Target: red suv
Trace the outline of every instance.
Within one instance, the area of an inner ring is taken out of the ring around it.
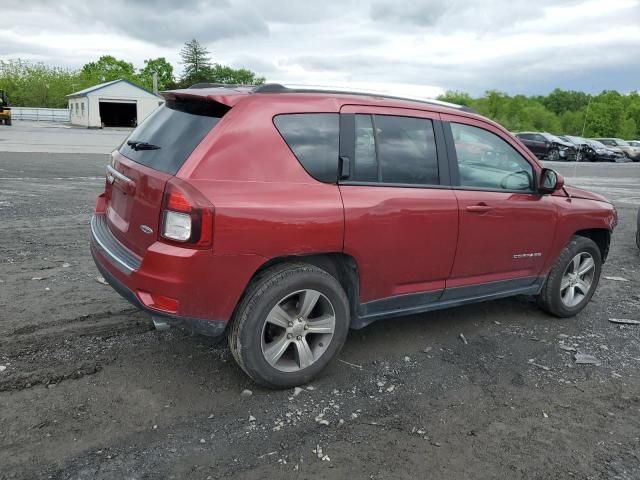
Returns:
[[[145,120],[112,155],[104,193],[98,199],[91,225],[91,248],[97,267],[117,292],[151,314],[207,335],[227,334],[232,352],[242,369],[255,381],[271,387],[288,387],[308,382],[337,355],[350,328],[361,328],[377,320],[520,294],[536,295],[543,309],[561,318],[577,314],[588,303],[596,288],[617,216],[614,207],[602,196],[564,185],[561,175],[540,166],[535,156],[504,128],[466,109],[452,105],[360,93],[294,89],[273,84],[257,87],[183,89],[164,93],[166,103]]]

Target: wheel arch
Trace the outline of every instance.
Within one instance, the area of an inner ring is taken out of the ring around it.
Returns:
[[[356,260],[350,255],[340,252],[327,252],[327,253],[300,255],[290,255],[271,258],[264,263],[254,272],[234,310],[233,318],[238,305],[241,303],[242,299],[253,283],[260,279],[263,273],[274,266],[289,263],[306,263],[317,267],[324,270],[338,280],[345,292],[349,301],[351,319],[355,318],[359,301],[359,272]]]
[[[595,242],[599,248],[601,255],[602,260],[603,264],[606,261],[609,251],[611,237],[611,233],[608,229],[600,228],[594,228],[590,229],[587,229],[576,231],[573,236],[580,236],[588,238]]]

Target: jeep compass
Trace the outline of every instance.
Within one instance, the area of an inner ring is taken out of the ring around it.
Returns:
[[[232,353],[242,369],[257,383],[281,389],[309,382],[339,353],[350,328],[358,329],[378,320],[522,294],[536,296],[542,309],[560,318],[576,315],[587,305],[596,289],[617,217],[614,207],[602,196],[565,185],[559,173],[541,166],[530,150],[501,126],[465,108],[434,101],[422,101],[365,93],[292,88],[272,83],[258,87],[197,88],[164,92],[165,104],[148,117],[111,156],[104,193],[99,196],[91,224],[91,249],[96,265],[112,287],[133,304],[167,321],[205,335],[227,335]]]

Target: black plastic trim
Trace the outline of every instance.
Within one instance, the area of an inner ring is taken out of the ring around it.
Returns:
[[[357,309],[358,315],[352,319],[350,327],[354,329],[361,329],[378,320],[395,317],[415,314],[508,297],[518,295],[539,295],[546,277],[525,277],[527,278],[516,279],[455,288],[450,290],[427,292],[405,295],[360,304]]]
[[[355,114],[345,114],[341,113],[339,117],[339,158],[349,159],[350,163],[350,175],[353,174],[353,161],[355,157]],[[341,173],[343,172],[338,171],[338,180],[342,180]],[[339,161],[339,171],[341,166]]]
[[[353,181],[348,180],[344,181],[340,181],[340,185],[347,186],[361,186],[384,187],[407,188],[436,189],[445,189],[450,190],[452,187],[449,185],[439,185],[417,184],[391,183],[372,182],[358,181]]]
[[[223,321],[202,319],[173,315],[151,309],[144,305],[138,298],[133,291],[128,288],[109,271],[102,264],[96,254],[96,247],[93,243],[91,246],[91,253],[96,266],[100,273],[114,290],[134,306],[149,313],[154,317],[159,317],[167,320],[171,325],[188,330],[195,333],[213,337],[218,336],[224,333],[228,322]]]
[[[445,130],[442,121],[433,119],[432,122],[434,131],[436,146],[437,159],[439,175],[439,181],[440,185],[452,186],[452,181],[449,160],[449,154],[447,148],[447,144],[445,136]]]

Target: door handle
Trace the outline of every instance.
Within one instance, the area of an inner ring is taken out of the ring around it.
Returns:
[[[468,212],[477,213],[484,213],[489,211],[492,210],[492,207],[485,204],[477,204],[479,205],[475,205],[467,206],[466,209]]]

